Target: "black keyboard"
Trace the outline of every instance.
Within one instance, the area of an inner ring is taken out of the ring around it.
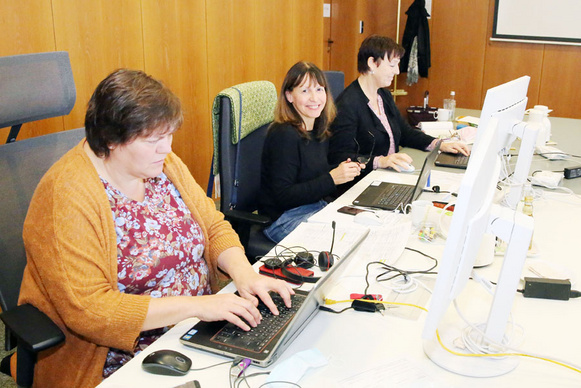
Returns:
[[[454,163],[457,165],[467,165],[469,158],[469,156],[462,155],[460,156],[456,156],[454,159]]]
[[[403,185],[392,185],[387,187],[378,199],[378,204],[383,206],[397,208],[397,206],[401,204],[403,206],[407,205],[410,201],[413,194],[414,188],[413,186]]]
[[[307,296],[296,294],[292,296],[292,308],[287,308],[282,298],[277,293],[271,293],[272,298],[277,307],[279,312],[278,316],[273,315],[266,305],[260,301],[258,306],[262,319],[261,323],[256,327],[249,331],[245,331],[231,323],[227,323],[210,341],[234,347],[244,349],[248,351],[258,353],[262,351],[275,336],[283,330],[293,317]]]

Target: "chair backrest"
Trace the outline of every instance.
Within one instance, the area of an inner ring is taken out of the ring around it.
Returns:
[[[323,71],[328,81],[332,96],[336,100],[340,93],[344,90],[345,86],[345,80],[344,73],[340,71]]]
[[[242,94],[243,102],[242,109],[235,109],[236,100],[225,96],[219,96],[219,139],[218,168],[221,184],[220,201],[221,209],[234,209],[251,212],[257,210],[257,201],[259,197],[260,183],[262,150],[268,126],[272,120],[277,97],[276,90],[272,83],[258,80],[260,87],[266,89],[259,92],[261,96],[256,98],[253,94]],[[246,115],[263,116],[263,120],[255,120],[256,127],[243,128],[245,135],[234,144],[233,135],[237,130],[236,124],[241,120],[236,116],[239,111],[242,116]],[[233,87],[238,90],[238,85]],[[248,83],[243,85],[252,86]],[[243,86],[240,90],[244,90]]]
[[[0,308],[5,311],[16,306],[18,298],[23,271],[26,264],[26,257],[22,237],[23,225],[31,198],[38,183],[47,170],[65,153],[80,141],[85,135],[84,129],[80,128],[28,139],[0,146],[0,303]]]
[[[76,91],[68,52],[49,52],[0,57],[0,128],[12,127],[6,143],[15,141],[21,125],[25,123],[68,114],[73,108],[76,98]]]

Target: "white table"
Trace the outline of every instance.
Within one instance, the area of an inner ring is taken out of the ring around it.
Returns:
[[[300,351],[317,347],[330,361],[327,366],[311,371],[300,381],[301,387],[339,387],[343,380],[357,373],[367,372],[364,376],[375,376],[378,387],[403,385],[390,379],[400,378],[398,371],[408,377],[416,373],[424,376],[415,386],[452,387],[581,387],[581,375],[544,361],[522,358],[518,367],[504,376],[483,379],[466,377],[447,372],[434,364],[423,352],[421,334],[425,317],[423,312],[418,319],[401,318],[397,312],[387,312],[385,316],[349,310],[342,314],[319,313],[279,360],[283,360]],[[528,299],[516,294],[512,318],[525,329],[525,337],[520,349],[581,364],[581,335],[578,330],[581,319],[581,298],[564,301]],[[534,204],[535,229],[534,240],[540,252],[540,257],[528,259],[526,265],[542,260],[562,266],[571,273],[575,289],[581,289],[581,259],[577,245],[579,231],[581,227],[581,200],[576,197],[549,192]],[[148,374],[141,369],[141,360],[152,351],[166,348],[178,350],[192,359],[194,368],[224,362],[225,358],[189,348],[179,343],[179,337],[198,320],[189,319],[180,323],[99,386],[103,388],[134,386],[144,388],[172,387],[194,379],[198,380],[202,387],[228,387],[228,364],[198,372],[190,372],[186,377],[170,377]],[[491,297],[478,285],[471,281],[459,297],[459,304],[470,319],[485,321],[480,305],[490,303]],[[371,180],[394,180],[412,184],[418,176],[375,171],[330,206],[338,208],[341,204],[349,204]],[[421,242],[412,234],[407,245],[440,258],[445,243],[442,239],[432,243]],[[404,268],[428,266],[430,262],[415,253],[406,250],[395,265]],[[364,280],[359,276],[346,278],[342,290],[337,290],[337,299],[351,292],[363,292]],[[502,261],[498,257],[493,264],[477,271],[490,280],[495,281]],[[443,325],[460,323],[451,308]],[[353,216],[338,214],[333,218],[338,222],[352,222]],[[372,283],[370,293],[386,293],[385,287]],[[251,387],[257,387],[265,380],[262,376],[249,381]],[[419,169],[422,153],[411,152]],[[565,151],[581,153],[578,149],[567,149],[567,144],[560,142],[559,147]],[[347,384],[350,388],[357,387],[362,378],[357,378]],[[262,372],[262,368],[250,367],[246,373]],[[425,198],[434,199],[439,195],[424,192]],[[358,266],[360,273],[367,263],[359,262]],[[558,137],[556,127],[554,122],[553,129],[554,137]],[[388,377],[381,377],[381,372],[388,371]]]

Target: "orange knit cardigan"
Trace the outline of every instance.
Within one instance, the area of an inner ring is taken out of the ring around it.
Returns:
[[[21,288],[20,303],[31,303],[49,316],[65,333],[66,341],[58,347],[41,353],[35,370],[34,387],[94,387],[102,381],[102,371],[109,347],[132,351],[147,313],[150,297],[120,293],[117,287],[117,256],[116,235],[109,202],[97,172],[83,149],[84,139],[52,166],[40,182],[33,196],[25,222],[23,235],[27,256],[27,262]],[[238,237],[195,180],[181,160],[173,153],[166,158],[164,172],[180,192],[184,201],[203,230],[206,243],[204,256],[210,269],[212,290],[217,291],[227,278],[217,269],[217,258],[222,251],[233,246],[241,247]]]

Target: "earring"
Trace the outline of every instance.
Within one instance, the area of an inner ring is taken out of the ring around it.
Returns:
[[[372,71],[371,69],[370,74],[372,74],[373,76],[374,72],[373,69]]]

